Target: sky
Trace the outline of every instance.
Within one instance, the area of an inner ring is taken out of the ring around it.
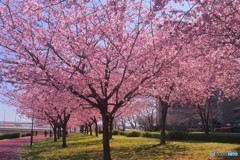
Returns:
[[[14,121],[19,122],[29,122],[32,120],[25,118],[27,117],[23,117],[21,114],[21,117],[18,113],[17,115],[16,108],[17,107],[6,105],[8,104],[4,104],[0,102],[0,121],[9,121],[16,122]]]

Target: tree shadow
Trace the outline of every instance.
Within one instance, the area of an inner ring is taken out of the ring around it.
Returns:
[[[178,152],[182,152],[182,153],[188,150],[188,148],[187,147],[174,144],[161,145],[159,144],[156,144],[152,145],[143,145],[135,147],[129,148],[131,147],[125,147],[113,148],[114,152],[114,157],[117,157],[117,159],[128,159],[131,157],[135,157],[137,154],[140,159],[144,159],[144,157],[155,157],[159,156],[164,157],[169,160],[172,156],[176,156],[177,151]]]

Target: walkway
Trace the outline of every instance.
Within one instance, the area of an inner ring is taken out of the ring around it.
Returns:
[[[30,143],[30,137],[28,136],[29,137],[24,137],[13,139],[0,140],[0,160],[20,160],[20,155],[19,157],[18,149],[22,146],[31,144]],[[33,138],[33,142],[36,142],[46,138],[42,135],[38,135],[40,136],[34,136]]]

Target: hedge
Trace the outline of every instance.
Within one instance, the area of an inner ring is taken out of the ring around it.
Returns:
[[[10,134],[6,134],[0,135],[0,140],[4,139],[8,139],[19,138],[20,137],[20,133],[12,133]]]
[[[196,141],[212,142],[229,143],[233,143],[240,144],[240,134],[235,134],[217,133],[211,133],[208,135],[201,133],[192,133],[177,131],[168,131],[170,132],[166,132],[166,139],[171,141],[172,140],[180,140],[191,141],[189,140]],[[125,131],[127,132],[119,131],[114,131],[114,133],[118,133],[118,135],[124,135],[128,137],[139,137],[158,138],[159,140],[160,136],[160,132],[151,132],[133,131]]]
[[[239,144],[240,142],[240,135],[236,134],[224,134],[218,133],[220,134],[213,133],[207,134],[209,135],[203,134],[198,134],[183,132],[170,132],[168,135],[168,140],[192,140],[197,141],[212,142],[229,143],[234,143]]]
[[[148,132],[144,132],[140,135],[142,135],[142,137],[153,138],[160,138],[160,133],[152,133]]]
[[[140,137],[141,136],[141,132],[137,131],[130,131],[132,132],[127,132],[126,135],[128,137]]]
[[[24,133],[26,134],[21,134],[21,137],[31,136],[31,133]]]
[[[113,130],[112,133],[112,135],[119,135],[119,131],[117,130]]]

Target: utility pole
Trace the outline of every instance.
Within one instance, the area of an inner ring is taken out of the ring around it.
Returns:
[[[31,131],[31,135],[30,146],[32,146],[33,140],[33,123],[34,115],[34,111],[32,109],[33,114],[32,112],[32,122]]]

